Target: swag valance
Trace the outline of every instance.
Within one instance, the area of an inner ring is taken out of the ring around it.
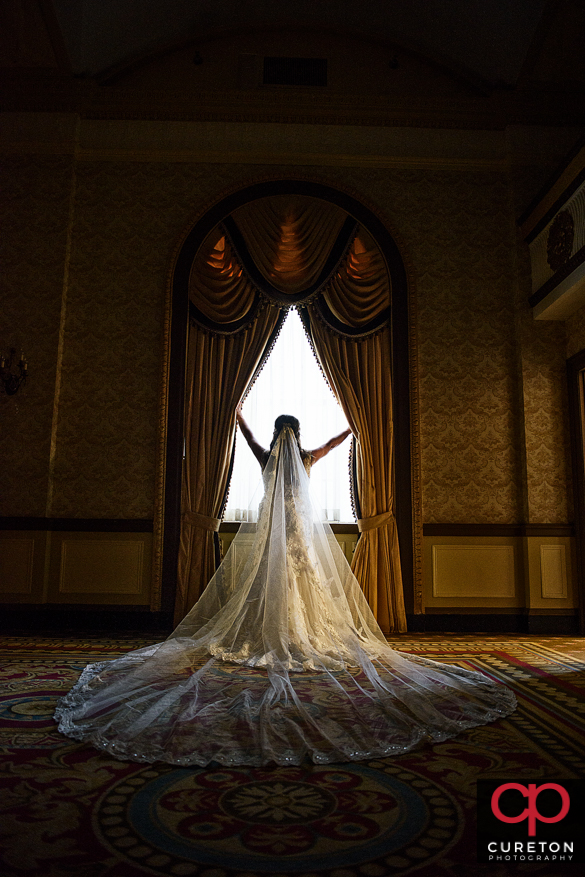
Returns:
[[[328,202],[302,196],[275,196],[254,201],[236,210],[207,236],[193,263],[189,280],[190,317],[193,323],[208,331],[226,335],[242,331],[255,319],[260,308],[269,305],[284,307],[313,304],[315,312],[333,330],[350,337],[361,337],[379,329],[389,321],[391,295],[389,274],[382,254],[370,235],[342,209]]]
[[[320,364],[342,407],[355,437],[356,502],[361,533],[351,566],[383,630],[406,630],[394,504],[391,357],[391,279],[383,253],[367,229],[338,205],[319,198],[300,195],[275,195],[250,201],[223,218],[204,239],[193,260],[188,280],[190,321],[186,376],[185,461],[183,469],[181,541],[176,614],[177,623],[196,601],[215,569],[214,535],[219,525],[229,479],[235,428],[235,410],[272,347],[288,307],[297,306]]]

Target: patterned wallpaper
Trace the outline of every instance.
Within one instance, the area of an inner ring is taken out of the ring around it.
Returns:
[[[566,523],[573,520],[570,445],[565,353],[565,324],[557,321],[535,321],[528,301],[531,291],[529,253],[524,244],[519,243],[517,253],[518,260],[517,317],[518,378],[521,404],[519,442],[523,449],[523,520],[532,523]]]
[[[468,171],[336,168],[295,168],[143,162],[78,162],[52,504],[52,516],[109,517],[151,517],[153,502],[163,297],[171,253],[197,207],[231,185],[278,174],[311,176],[352,190],[384,212],[394,226],[415,280],[418,297],[424,521],[428,522],[515,523],[527,512],[531,521],[561,521],[567,518],[564,424],[558,331],[533,327],[517,311],[517,269],[525,280],[526,265],[516,261],[516,242],[508,181],[505,173]],[[25,505],[16,491],[4,501],[5,514],[34,514],[43,502]],[[34,407],[39,438],[50,433],[50,415],[38,420],[43,405]],[[43,241],[34,264],[50,259],[58,247]],[[30,280],[16,271],[15,287],[28,291]],[[48,335],[55,351],[58,320],[54,315]],[[44,300],[39,292],[33,310]]]
[[[28,355],[30,376],[25,389],[10,397],[0,394],[0,423],[2,455],[0,470],[0,515],[21,516],[45,516],[47,503],[57,355],[67,239],[68,219],[73,168],[71,158],[63,156],[2,156],[1,174],[0,297],[0,349],[5,353],[13,346]]]
[[[149,518],[153,510],[164,293],[172,251],[201,200],[207,200],[216,188],[224,186],[220,172],[213,175],[202,165],[97,162],[82,162],[78,164],[75,215],[70,272],[70,290],[65,331],[66,342],[63,363],[63,387],[59,413],[57,453],[52,514],[58,516]]]
[[[565,323],[566,331],[566,355],[568,359],[585,348],[585,306],[574,313]]]

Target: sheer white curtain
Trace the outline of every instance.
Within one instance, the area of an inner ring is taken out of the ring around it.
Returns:
[[[345,417],[323,377],[307,340],[297,311],[291,308],[272,353],[243,405],[243,414],[258,441],[265,447],[270,446],[275,418],[282,413],[295,415],[300,421],[302,446],[309,451],[318,447],[347,428]],[[349,459],[350,437],[344,443],[315,464],[311,472],[311,488],[324,520],[331,522],[354,522],[349,489]],[[235,460],[227,508],[224,521],[246,521],[251,498],[256,491],[255,503],[256,509],[262,493],[257,491],[260,478],[260,468],[238,429]]]

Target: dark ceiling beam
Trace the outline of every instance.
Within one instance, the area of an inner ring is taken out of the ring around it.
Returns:
[[[270,24],[265,26],[252,26],[245,28],[215,28],[197,32],[173,41],[165,42],[129,56],[120,62],[97,73],[92,77],[101,85],[114,85],[124,77],[157,59],[165,57],[190,46],[194,49],[224,39],[234,38],[240,34],[278,33],[319,34],[343,38],[370,45],[386,50],[391,57],[398,52],[406,53],[452,77],[469,88],[475,93],[487,95],[491,93],[493,86],[474,72],[445,56],[421,46],[414,45],[410,39],[394,33],[393,38],[375,37],[363,32],[324,25],[320,27],[314,25],[293,27],[289,25]]]
[[[37,0],[45,27],[52,47],[59,70],[64,73],[68,73],[72,74],[72,65],[58,20],[52,0]]]
[[[544,8],[531,43],[526,54],[525,59],[517,80],[517,85],[522,85],[528,82],[532,78],[540,58],[546,40],[553,25],[560,14],[558,0],[548,0]]]

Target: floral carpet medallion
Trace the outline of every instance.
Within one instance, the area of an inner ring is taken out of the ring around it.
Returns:
[[[476,781],[480,779],[531,782],[585,777],[585,666],[574,658],[539,643],[536,639],[452,637],[438,640],[423,636],[401,638],[391,644],[401,650],[483,672],[512,686],[520,701],[517,711],[507,719],[466,731],[445,743],[425,744],[403,755],[366,762],[262,768],[179,768],[158,762],[152,765],[124,762],[58,734],[52,716],[57,697],[69,689],[86,663],[115,656],[147,644],[148,640],[73,640],[14,637],[0,641],[3,659],[0,671],[0,750],[2,757],[0,800],[0,874],[4,877],[257,877],[388,877],[410,874],[420,877],[501,877],[513,873],[553,877],[580,875],[580,866],[564,865],[561,873],[544,865],[536,871],[505,865],[478,865],[475,846]]]
[[[97,808],[96,823],[103,842],[115,853],[149,866],[155,873],[197,873],[197,868],[185,870],[185,860],[254,872],[273,872],[285,869],[290,874],[364,864],[374,857],[390,857],[401,849],[406,857],[414,864],[440,856],[457,838],[458,805],[443,787],[414,773],[389,764],[382,771],[358,765],[344,765],[337,768],[313,766],[270,770],[250,769],[175,769],[162,766],[142,771],[110,788]]]

